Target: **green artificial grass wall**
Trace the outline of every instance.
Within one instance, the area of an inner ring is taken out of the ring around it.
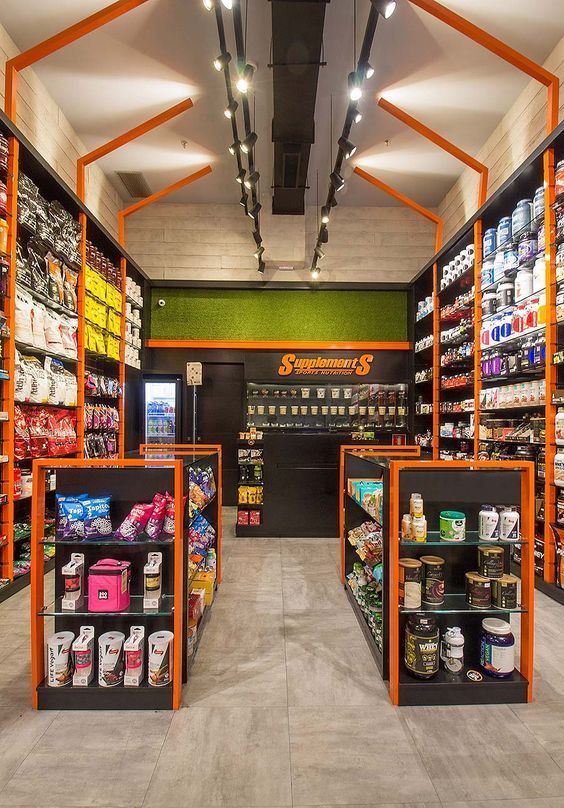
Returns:
[[[399,341],[407,341],[407,293],[402,291],[267,290],[242,290],[171,288],[152,288],[151,335],[152,339],[238,340]],[[165,307],[159,307],[157,301],[162,298],[166,301]]]

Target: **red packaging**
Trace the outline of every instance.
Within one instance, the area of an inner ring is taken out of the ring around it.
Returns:
[[[114,539],[125,541],[135,541],[144,530],[153,511],[153,503],[136,503],[133,507],[128,515],[114,534]]]
[[[30,435],[26,418],[23,410],[19,405],[15,405],[14,410],[14,418],[15,440],[14,454],[15,460],[21,460],[31,456]]]
[[[191,592],[189,596],[189,619],[198,621],[202,615],[205,607],[205,590],[198,589]]]
[[[249,512],[247,511],[240,510],[239,512],[238,510],[237,520],[237,524],[241,526],[245,526],[249,524]]]
[[[76,422],[76,415],[69,410],[61,409],[45,411],[45,415],[48,428],[48,456],[59,456],[73,453],[77,451]]]
[[[22,475],[21,468],[15,466],[14,471],[14,483],[13,496],[14,500],[18,500],[21,496],[22,492]]]
[[[30,456],[34,458],[48,456],[49,434],[48,417],[47,410],[42,407],[31,407],[26,410],[25,416],[30,438]]]
[[[252,526],[256,526],[260,525],[261,521],[261,516],[260,511],[256,510],[249,511],[249,524]]]
[[[160,535],[163,529],[167,499],[165,495],[158,493],[156,493],[153,499],[153,510],[150,516],[145,529],[146,534],[152,539],[157,539]]]

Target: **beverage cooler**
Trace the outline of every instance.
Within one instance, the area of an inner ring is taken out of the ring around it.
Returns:
[[[173,377],[153,376],[143,378],[143,402],[144,442],[150,444],[180,443],[182,430],[181,421],[181,377]]]

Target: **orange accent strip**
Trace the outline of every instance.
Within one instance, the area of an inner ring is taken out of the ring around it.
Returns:
[[[208,165],[196,172],[181,179],[159,191],[154,193],[150,196],[123,209],[118,212],[118,228],[120,244],[124,245],[125,236],[124,227],[125,218],[143,208],[159,200],[165,196],[190,184],[211,173],[213,169],[211,165]]]
[[[346,453],[385,457],[401,455],[413,455],[419,457],[421,453],[421,447],[417,445],[377,445],[369,444],[365,445],[353,444],[351,445],[341,445],[339,460],[339,528],[340,550],[340,577],[342,585],[346,585],[345,576],[345,569],[346,563],[345,559],[346,547],[345,524],[345,498],[347,494],[345,487],[345,471]]]
[[[474,457],[478,459],[480,416],[480,401],[482,385],[481,378],[481,327],[482,323],[481,294],[482,245],[483,227],[482,221],[478,220],[474,225],[474,253],[475,257],[474,270]]]
[[[390,484],[389,507],[389,573],[388,577],[389,583],[389,597],[388,601],[389,621],[389,658],[390,698],[393,705],[399,705],[399,676],[400,654],[399,618],[399,542],[396,538],[400,522],[399,499],[399,475],[400,467],[399,462],[391,462],[389,476]]]
[[[530,463],[531,468],[522,475],[521,486],[522,510],[522,534],[530,538],[529,542],[522,545],[521,578],[521,600],[527,611],[521,615],[520,666],[521,673],[528,680],[527,699],[529,703],[533,700],[534,654],[534,614],[535,592],[534,554],[535,514],[535,479],[534,464]]]
[[[354,173],[384,192],[411,208],[436,224],[436,231],[435,252],[439,251],[442,245],[442,241],[444,224],[444,220],[435,213],[416,202],[414,200],[375,177],[358,166],[354,167]]]
[[[48,56],[128,12],[144,4],[148,0],[116,0],[118,1],[41,42],[6,62],[5,71],[5,112],[12,121],[16,121],[17,91],[17,78],[19,71]]]
[[[556,213],[554,208],[555,196],[555,158],[554,149],[548,149],[543,156],[545,199],[545,218],[546,248],[545,252],[546,264],[545,284],[546,288],[546,354],[545,377],[546,388],[545,419],[545,438],[546,470],[545,474],[544,563],[544,580],[552,584],[556,582],[556,553],[555,542],[550,523],[556,522],[556,492],[554,486],[554,460],[556,452],[555,439],[555,418],[557,409],[552,403],[552,396],[558,385],[556,368],[553,363],[552,358],[557,348],[556,298]]]
[[[500,40],[434,0],[409,0],[415,5],[453,28],[539,82],[548,87],[547,130],[549,135],[558,124],[559,94],[559,78],[546,69]]]
[[[480,174],[480,180],[478,204],[480,208],[487,200],[488,168],[482,163],[426,125],[393,104],[383,97],[378,100],[379,106],[393,116],[456,158],[461,161]]]
[[[192,99],[188,98],[158,114],[79,158],[77,162],[77,195],[84,203],[85,191],[85,167],[135,139],[145,134],[193,107]]]
[[[259,350],[410,350],[412,346],[410,342],[335,342],[313,341],[248,341],[226,340],[173,340],[149,339],[145,341],[146,348],[203,349],[236,349]]]
[[[77,367],[77,379],[78,383],[77,400],[78,407],[76,412],[77,418],[77,444],[79,457],[84,458],[84,438],[85,434],[84,423],[85,401],[85,372],[86,368],[85,351],[85,302],[86,252],[87,230],[87,218],[85,212],[79,211],[79,219],[81,230],[81,241],[80,245],[81,259],[81,271],[79,275],[77,287],[77,312],[78,316],[77,351],[78,362]]]

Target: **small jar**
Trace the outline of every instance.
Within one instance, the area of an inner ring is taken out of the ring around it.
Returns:
[[[496,618],[487,618],[482,621],[482,628],[480,654],[480,665],[485,674],[494,678],[507,678],[513,675],[515,664],[515,640],[510,623]]]

